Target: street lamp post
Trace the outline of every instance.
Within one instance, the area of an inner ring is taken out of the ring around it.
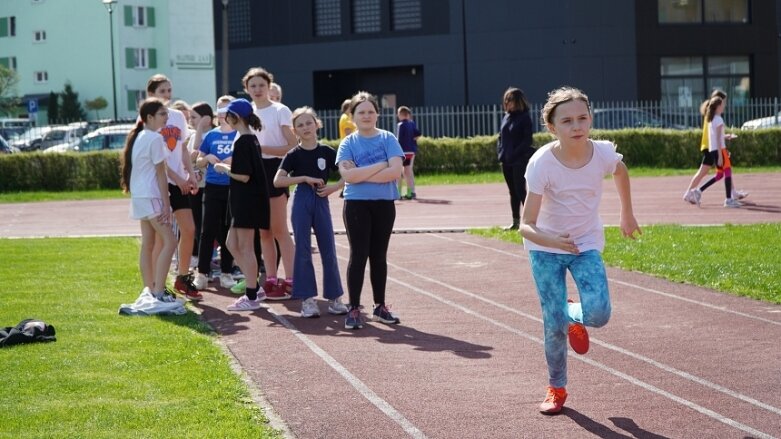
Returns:
[[[222,42],[222,72],[221,74],[222,94],[226,96],[229,92],[229,84],[228,75],[229,74],[228,63],[228,10],[227,12],[229,0],[222,0]]]
[[[102,0],[103,5],[105,6],[109,14],[110,34],[111,58],[112,87],[113,95],[113,113],[115,122],[118,118],[117,107],[116,78],[115,69],[113,27],[113,14],[114,6],[117,2],[117,0]]]

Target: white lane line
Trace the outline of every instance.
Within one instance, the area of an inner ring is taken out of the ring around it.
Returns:
[[[426,439],[425,434],[414,425],[392,406],[378,395],[340,363],[321,348],[307,336],[299,331],[288,319],[278,313],[271,307],[268,310],[278,321],[295,335],[300,340],[314,353],[339,374],[354,388],[370,402],[396,423],[411,437],[421,439]]]
[[[569,352],[569,357],[583,362],[649,391],[671,400],[711,418],[759,438],[773,439],[773,436],[760,431],[685,399],[603,364],[592,359]],[[542,345],[544,340],[481,314],[452,301],[446,299],[402,281],[389,276],[387,279],[411,290],[447,305],[506,330],[512,333]]]
[[[781,322],[738,311],[732,310],[726,307],[713,305],[709,303],[687,298],[671,293],[648,288],[635,284],[611,278],[607,278],[610,282],[637,289],[655,294],[712,309],[718,311],[739,316],[746,318],[763,322],[778,326],[781,326]],[[519,254],[474,243],[460,240],[448,237],[442,235],[430,234],[430,236],[475,247],[526,260],[529,259],[523,254]]]

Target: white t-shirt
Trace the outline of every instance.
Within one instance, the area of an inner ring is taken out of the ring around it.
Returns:
[[[166,126],[162,128],[159,132],[161,134],[170,153],[167,159],[167,167],[183,179],[187,179],[188,175],[185,169],[182,154],[183,142],[188,136],[189,129],[184,114],[177,109],[168,108],[169,117]],[[172,184],[176,183],[169,177],[168,182]]]
[[[715,115],[713,119],[709,124],[709,151],[715,151],[719,150],[721,145],[718,144],[719,140],[717,133],[718,127],[724,125],[723,118],[719,115]]]
[[[292,114],[289,108],[282,104],[272,101],[270,106],[260,109],[256,108],[253,102],[254,112],[260,120],[262,125],[262,129],[257,135],[259,141],[261,146],[285,146],[289,143],[283,134],[283,130],[289,130],[292,125]],[[276,156],[263,153],[262,158],[280,158],[280,156]]]
[[[137,137],[134,143],[131,158],[132,166],[130,180],[130,190],[131,198],[161,198],[157,180],[155,166],[168,158],[169,152],[166,146],[163,138],[160,134],[144,128]]]
[[[568,233],[581,252],[594,249],[601,252],[604,247],[604,235],[602,222],[597,211],[601,200],[603,179],[606,175],[614,173],[617,165],[622,159],[622,155],[615,151],[615,146],[611,142],[591,140],[593,147],[593,154],[591,160],[581,168],[573,169],[566,167],[553,155],[552,148],[558,141],[552,142],[538,149],[529,161],[525,175],[529,191],[543,196],[536,224],[541,231],[556,235]],[[541,246],[525,239],[524,243],[526,250],[538,250],[552,253],[567,254],[567,251]]]

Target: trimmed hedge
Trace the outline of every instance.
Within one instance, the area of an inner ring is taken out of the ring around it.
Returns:
[[[40,190],[57,191],[97,189],[119,189],[119,153],[115,151],[104,152],[53,154],[31,153],[0,156],[0,192],[31,191]],[[629,167],[635,166],[677,168],[695,168],[700,161],[699,143],[701,130],[682,131],[653,129],[611,130],[595,130],[590,133],[592,138],[613,141]],[[498,170],[496,154],[496,135],[468,138],[419,138],[419,149],[415,162],[416,174],[437,173],[468,173]],[[739,136],[728,144],[734,163],[739,167],[760,166],[781,166],[781,128],[751,131],[733,131]],[[553,140],[553,136],[548,133],[535,133],[534,144],[538,147]],[[323,142],[336,148],[340,142],[327,140]]]

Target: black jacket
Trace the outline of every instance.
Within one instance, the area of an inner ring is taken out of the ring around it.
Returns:
[[[532,146],[533,141],[532,138],[533,131],[531,118],[528,110],[525,111],[515,111],[506,113],[503,118],[497,144],[497,155],[500,162],[505,165],[525,165],[536,150]]]

